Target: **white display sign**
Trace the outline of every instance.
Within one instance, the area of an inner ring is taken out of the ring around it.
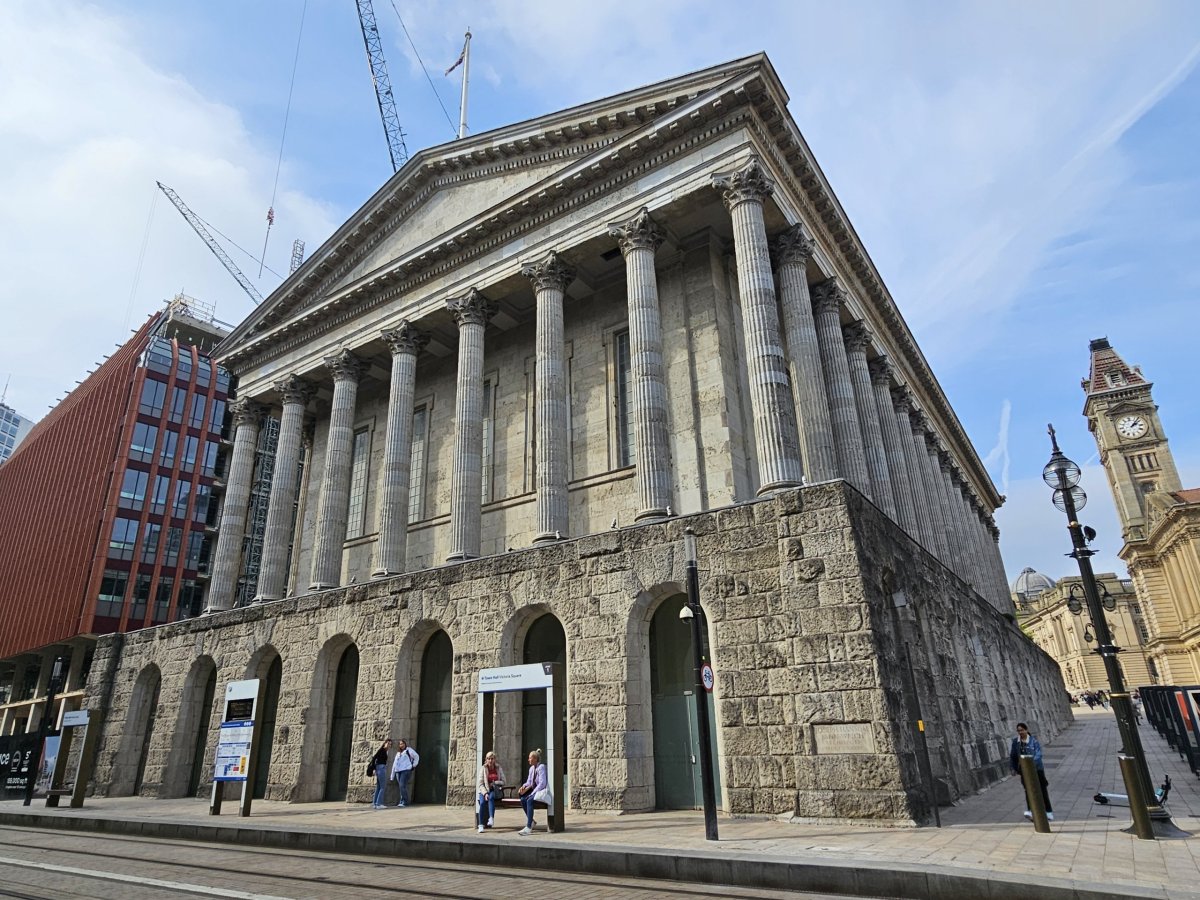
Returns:
[[[253,728],[253,721],[224,722],[221,726],[216,752],[214,781],[246,781],[248,772]]]
[[[89,720],[89,715],[87,710],[79,710],[64,713],[62,720],[63,727],[73,727],[87,725]]]
[[[552,673],[550,664],[529,664],[479,670],[478,692],[496,692],[548,688],[552,687]]]

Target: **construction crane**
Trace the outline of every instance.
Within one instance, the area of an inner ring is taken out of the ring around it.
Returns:
[[[376,95],[394,171],[398,171],[408,158],[408,154],[396,109],[382,48],[381,41],[371,0],[356,0],[360,22]]]
[[[212,236],[199,218],[188,207],[174,191],[160,182],[156,182],[157,186],[171,201],[180,213],[206,244],[210,250],[221,262],[226,269],[235,279],[256,305],[260,304],[264,299]]]

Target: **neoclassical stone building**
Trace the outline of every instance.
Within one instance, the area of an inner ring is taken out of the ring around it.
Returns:
[[[680,624],[684,527],[697,532],[709,654],[718,677],[713,699],[721,805],[726,811],[911,821],[926,817],[931,796],[950,799],[1000,776],[1014,721],[1033,720],[1045,740],[1070,719],[1056,667],[1015,626],[991,514],[1001,499],[786,108],[787,94],[761,54],[418,153],[229,337],[217,356],[238,379],[237,423],[208,604],[211,616],[103,643],[96,665],[109,675],[88,701],[112,710],[99,758],[98,790],[180,796],[208,780],[213,687],[250,675],[267,679],[271,743],[259,790],[278,799],[366,798],[357,774],[380,737],[407,735],[422,752],[418,799],[467,803],[475,769],[475,673],[490,666],[557,659],[566,664],[568,801],[576,809],[624,811],[695,806],[689,630]],[[255,604],[232,609],[259,420],[273,409],[281,423]],[[495,746],[510,769],[544,738],[544,709],[508,694],[498,703]],[[924,775],[914,730],[918,718],[927,722],[932,772]]]

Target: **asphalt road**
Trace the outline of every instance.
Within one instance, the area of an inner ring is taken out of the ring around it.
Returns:
[[[110,837],[27,829],[0,828],[0,897],[28,900],[86,898],[98,900],[143,900],[184,897],[235,898],[239,900],[329,900],[409,897],[416,898],[489,898],[493,900],[587,900],[591,898],[689,900],[708,898],[804,898],[830,900],[832,896],[642,879],[602,877],[569,872],[479,868],[453,864],[253,848],[237,849],[222,845],[123,837]]]

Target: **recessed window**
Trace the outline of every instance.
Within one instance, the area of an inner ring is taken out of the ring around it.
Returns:
[[[154,623],[161,623],[167,621],[174,592],[174,576],[159,576],[153,618]]]
[[[157,442],[158,430],[157,426],[138,422],[134,426],[130,450],[130,458],[145,462],[153,462]]]
[[[214,399],[212,404],[209,425],[209,431],[220,433],[223,429],[226,407],[226,402],[221,399]]]
[[[151,513],[158,515],[165,513],[169,497],[170,475],[160,474],[155,479],[153,492],[151,496]]]
[[[613,354],[615,399],[614,406],[615,415],[616,455],[617,467],[631,466],[635,460],[635,452],[632,422],[633,397],[631,371],[629,331],[625,330],[614,334],[614,349]]]
[[[119,617],[128,585],[128,573],[120,570],[106,569],[102,577],[98,598],[96,615],[110,617]]]
[[[195,394],[192,398],[191,412],[188,423],[189,427],[198,429],[204,427],[206,421],[205,414],[207,399],[205,395],[201,394]]]
[[[351,477],[349,492],[347,531],[347,539],[360,537],[364,534],[370,447],[370,430],[365,427],[355,432],[353,437]]]
[[[183,421],[186,404],[187,393],[186,389],[177,386],[172,388],[171,407],[170,405],[169,419],[172,423],[181,424]]]
[[[161,525],[157,523],[147,523],[143,532],[141,555],[141,564],[148,566],[153,566],[157,559],[158,551],[158,545],[161,534]]]
[[[118,505],[122,508],[132,510],[139,510],[143,508],[149,475],[146,471],[127,469],[124,474]]]
[[[166,384],[148,378],[144,383],[139,404],[139,413],[150,416],[157,417],[161,415],[166,393]]]
[[[187,508],[190,495],[191,483],[185,480],[181,480],[176,483],[173,503],[172,506],[172,516],[176,518],[184,518],[187,514]]]
[[[412,427],[412,439],[410,461],[409,516],[409,522],[418,522],[424,515],[424,490],[428,411],[427,405],[414,409]]]
[[[152,578],[150,574],[138,574],[135,578],[130,612],[128,622],[129,626],[140,626],[144,621],[151,594]]]
[[[137,545],[138,521],[119,517],[114,520],[111,534],[108,555],[110,559],[119,560],[132,560]]]
[[[171,431],[164,431],[159,456],[159,464],[166,468],[171,468],[174,466],[176,453],[178,444],[178,433]]]
[[[183,535],[182,529],[178,527],[169,528],[165,547],[164,547],[162,564],[164,568],[173,568],[177,566],[182,545]]]
[[[199,444],[199,437],[189,435],[185,437],[184,442],[183,451],[180,464],[181,471],[188,472],[192,472],[195,468]]]
[[[215,475],[217,463],[219,447],[219,443],[212,441],[206,441],[202,463],[202,473],[206,476],[210,477]]]
[[[484,382],[483,391],[482,419],[481,490],[481,501],[485,503],[490,502],[493,498],[493,475],[494,441],[495,432],[494,425],[494,394],[493,383],[490,379]]]

